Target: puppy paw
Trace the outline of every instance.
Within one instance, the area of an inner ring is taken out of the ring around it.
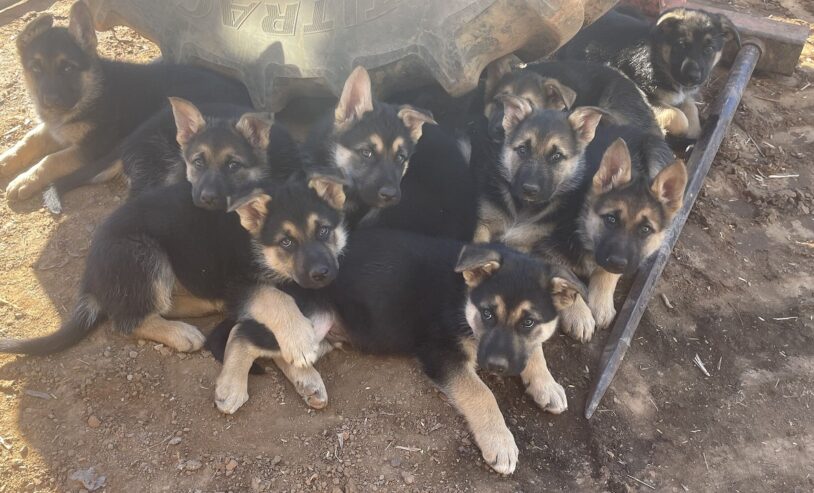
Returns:
[[[317,338],[313,327],[309,322],[298,327],[291,328],[285,338],[277,337],[280,348],[281,355],[285,361],[294,366],[300,368],[311,366],[316,362],[320,354],[319,352],[320,342]]]
[[[584,343],[590,341],[593,335],[596,325],[596,323],[590,309],[579,296],[577,300],[574,304],[560,312],[560,326],[564,332],[576,340]]]
[[[322,409],[327,406],[328,400],[327,390],[321,377],[317,371],[312,368],[315,375],[307,379],[295,384],[296,390],[306,403],[310,407],[314,409]]]
[[[476,441],[482,453],[484,459],[497,473],[505,475],[512,474],[517,466],[519,451],[512,434],[504,424],[501,427],[476,437]]]
[[[196,327],[186,323],[180,322],[174,322],[171,337],[171,345],[176,351],[183,352],[194,352],[200,350],[206,342],[206,337]]]
[[[218,382],[215,393],[215,404],[220,411],[226,414],[233,414],[247,401],[249,397],[247,389],[243,386],[226,384]]]
[[[545,411],[554,414],[559,414],[567,410],[567,397],[564,388],[552,378],[545,381],[533,382],[527,389],[528,394],[532,397],[537,405]]]
[[[41,189],[38,176],[33,170],[33,169],[19,175],[9,183],[6,189],[6,196],[8,201],[20,201],[28,199]]]
[[[610,298],[606,300],[589,300],[589,306],[596,324],[596,328],[601,330],[610,327],[616,316],[616,310],[614,306],[613,299]]]

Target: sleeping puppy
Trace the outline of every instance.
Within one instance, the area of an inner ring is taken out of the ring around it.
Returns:
[[[727,17],[695,9],[675,8],[664,12],[654,23],[613,10],[579,33],[560,50],[558,58],[584,60],[605,63],[617,68],[629,77],[643,90],[654,109],[659,125],[667,134],[677,137],[695,139],[700,135],[701,125],[694,97],[700,86],[707,81],[712,70],[719,61],[726,42],[735,42],[740,47],[740,39],[735,27]]]

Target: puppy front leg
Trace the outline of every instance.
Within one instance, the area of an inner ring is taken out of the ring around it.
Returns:
[[[285,376],[294,386],[297,392],[303,399],[309,407],[316,409],[322,409],[328,404],[328,397],[326,387],[320,374],[313,366],[301,367],[296,367],[288,363],[281,356],[272,356],[273,360]],[[320,356],[330,351],[333,347],[326,341],[320,342]]]
[[[265,286],[257,289],[246,306],[247,315],[267,327],[274,335],[279,345],[282,359],[289,364],[302,368],[310,366],[318,359],[320,343],[311,321],[303,315],[292,297],[275,288],[269,286]]]
[[[681,110],[687,118],[688,124],[685,136],[690,139],[696,139],[700,136],[701,130],[701,126],[698,108],[694,99],[690,97],[687,97],[680,107]]]
[[[18,142],[0,155],[0,176],[10,176],[15,175],[35,162],[39,161],[46,156],[65,147],[59,144],[46,129],[45,125],[41,123],[31,130]]]
[[[226,414],[234,414],[248,399],[248,379],[249,371],[254,361],[265,354],[273,354],[272,350],[268,352],[251,342],[250,335],[245,331],[258,329],[249,322],[242,322],[233,327],[226,345],[222,369],[217,379],[215,393],[215,403],[219,410]]]
[[[597,267],[592,273],[590,278],[588,290],[588,305],[598,328],[603,329],[609,327],[613,321],[616,315],[613,297],[615,289],[621,275],[608,272],[600,267]]]
[[[591,311],[582,296],[578,295],[572,305],[564,309],[560,313],[560,326],[564,332],[576,340],[584,343],[590,341],[595,330],[596,324]]]
[[[73,146],[49,155],[42,159],[37,164],[15,178],[6,188],[7,200],[24,200],[30,197],[53,181],[74,171],[80,167],[82,163],[79,147]]]
[[[539,343],[532,353],[525,368],[521,373],[521,379],[526,387],[526,391],[534,400],[537,405],[545,411],[555,414],[559,414],[567,410],[567,397],[563,387],[555,381],[548,368],[541,345]]]

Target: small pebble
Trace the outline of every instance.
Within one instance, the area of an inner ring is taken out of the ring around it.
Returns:
[[[101,420],[94,415],[92,415],[88,418],[87,423],[89,427],[94,429],[99,427],[101,424]]]

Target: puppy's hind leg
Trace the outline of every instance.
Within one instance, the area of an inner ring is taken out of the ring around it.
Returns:
[[[133,330],[132,335],[138,338],[150,340],[161,343],[180,352],[192,352],[200,350],[203,346],[205,341],[204,335],[195,327],[189,324],[179,321],[168,320],[157,314],[152,314],[148,316]]]

